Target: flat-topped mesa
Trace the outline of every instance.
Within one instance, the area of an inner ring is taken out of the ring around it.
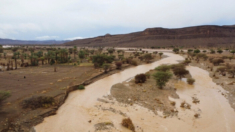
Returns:
[[[235,26],[197,26],[195,27],[190,27],[174,29],[158,28],[149,28],[143,31],[143,35],[187,35],[205,35],[209,37],[214,35],[216,36],[221,35],[223,37],[230,37],[235,36]]]
[[[65,45],[89,46],[114,46],[141,47],[154,46],[181,45],[187,46],[192,45],[218,45],[223,44],[228,45],[235,44],[235,26],[222,26],[206,25],[204,26],[199,26],[180,28],[171,29],[163,28],[150,28],[143,30],[145,31],[131,33],[127,34],[114,35],[106,34],[106,35],[93,38],[85,39],[81,40],[77,40],[70,42],[65,43]]]

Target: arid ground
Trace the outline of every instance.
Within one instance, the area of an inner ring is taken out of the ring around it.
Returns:
[[[4,101],[0,115],[0,125],[3,131],[27,131],[34,128],[38,131],[122,131],[130,131],[119,124],[123,118],[131,118],[135,127],[136,131],[162,131],[173,130],[180,131],[184,130],[191,131],[214,131],[213,125],[218,125],[217,129],[221,131],[225,130],[230,131],[235,130],[231,125],[235,121],[228,115],[234,115],[235,102],[234,78],[231,77],[230,70],[227,63],[232,67],[235,63],[233,56],[229,51],[225,50],[221,53],[210,53],[210,49],[200,49],[202,53],[189,53],[187,49],[181,49],[176,55],[172,54],[172,50],[162,49],[154,53],[155,49],[116,48],[116,52],[109,55],[107,47],[107,51],[103,50],[102,54],[109,56],[114,55],[116,59],[107,69],[101,67],[95,68],[93,63],[89,56],[84,59],[77,59],[81,62],[77,63],[74,56],[79,57],[78,54],[71,53],[71,62],[49,65],[45,59],[44,65],[39,59],[39,65],[35,66],[20,67],[21,60],[17,60],[18,69],[8,71],[2,66],[0,74],[0,91],[9,91],[12,95]],[[161,90],[156,84],[156,81],[152,75],[157,71],[154,68],[163,64],[175,64],[181,62],[185,64],[186,68],[190,72],[181,79],[174,75]],[[55,100],[52,104],[37,108],[24,108],[23,102],[34,97],[50,97]],[[134,75],[143,73],[149,76],[145,83],[135,83]],[[7,63],[10,58],[14,55],[11,50],[6,50],[7,54],[7,59],[2,56],[0,63]],[[187,84],[187,78],[194,78],[196,82],[192,85]],[[87,85],[85,90],[77,90],[81,84]],[[153,57],[150,60],[141,58],[149,54]],[[116,62],[120,62],[122,60],[122,68],[118,69]],[[78,51],[90,51],[94,48],[86,48]],[[23,62],[31,63],[30,57]],[[210,122],[208,126],[200,125],[206,122]],[[217,64],[218,59],[222,59],[224,61]],[[63,128],[64,120],[68,121]],[[216,112],[221,114],[215,118]],[[175,125],[167,125],[172,121]],[[145,124],[152,120],[156,120],[151,123]],[[163,51],[163,56],[158,55]],[[43,53],[48,53],[45,49]],[[222,68],[222,72],[217,70]],[[158,127],[153,127],[155,123]],[[56,72],[53,71],[56,66]],[[219,119],[219,122],[213,122]],[[14,63],[15,59],[11,59]]]
[[[64,99],[66,99],[68,93],[74,90],[79,85],[84,83],[84,81],[88,81],[84,84],[90,83],[104,77],[115,73],[121,71],[116,69],[114,62],[110,68],[107,74],[104,72],[103,68],[94,68],[91,60],[85,59],[79,64],[74,65],[77,62],[72,62],[63,64],[59,64],[49,65],[47,61],[44,62],[44,66],[40,61],[38,66],[20,67],[21,61],[19,58],[17,61],[17,70],[11,70],[7,71],[5,66],[1,67],[2,71],[0,73],[0,91],[9,91],[12,95],[4,101],[0,115],[0,124],[1,128],[8,131],[14,129],[18,131],[27,131],[33,126],[43,121],[44,117],[54,114],[60,105],[63,104]],[[46,107],[33,109],[29,108],[21,108],[24,101],[32,98],[33,97],[42,97],[51,97],[56,101],[52,104],[44,106]],[[15,69],[15,63],[13,59],[9,59],[13,56],[13,52],[10,50],[4,50],[7,54],[6,60],[2,55],[0,63],[7,63],[12,60],[13,64],[13,69]],[[122,55],[126,58],[134,55],[130,52],[126,52]],[[144,61],[140,61],[137,57],[132,59],[137,61],[137,65],[145,63]],[[130,64],[123,64],[121,70],[133,66]],[[153,62],[160,59],[159,55],[155,55],[155,57],[151,61]],[[24,60],[24,63],[30,63],[30,58]],[[118,60],[118,53],[114,53],[114,54]],[[45,50],[41,50],[45,53],[48,52]],[[55,66],[57,71],[55,73],[54,71]],[[70,57],[75,57],[72,53]],[[30,52],[24,52],[30,55]],[[59,48],[65,48],[64,46]],[[164,58],[164,54],[163,56],[161,58]]]

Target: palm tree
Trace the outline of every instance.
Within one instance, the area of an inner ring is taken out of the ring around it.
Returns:
[[[74,55],[74,59],[75,59],[75,55],[77,52],[77,46],[74,46],[73,51]]]
[[[70,57],[70,54],[74,53],[73,52],[73,48],[69,48],[69,52],[68,50],[69,54]]]
[[[57,61],[58,60],[57,56],[60,52],[60,50],[55,50],[55,60]]]
[[[4,54],[4,58],[6,59],[6,52],[2,53]]]
[[[17,52],[18,59],[19,59],[21,54],[19,53],[21,52]]]
[[[45,57],[41,57],[40,60],[42,61],[42,65],[44,65],[44,63]]]
[[[17,69],[17,56],[16,58],[17,54],[18,53],[14,52],[14,57],[13,55],[15,62],[15,69]]]
[[[21,64],[25,63],[24,62],[24,59],[25,53],[22,53],[20,59],[21,57]]]
[[[68,57],[68,53],[67,49],[61,49],[60,52],[60,57],[61,63],[66,63],[68,60],[67,61]]]
[[[37,66],[38,64],[38,56],[34,55],[32,55],[29,57],[31,61],[31,65],[33,66]]]
[[[79,58],[81,59],[81,63],[82,61],[85,57],[85,53],[82,49],[80,52],[79,50]]]

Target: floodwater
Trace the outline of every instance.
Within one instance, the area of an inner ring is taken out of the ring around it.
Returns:
[[[163,53],[168,56],[168,57],[154,63],[142,65],[125,70],[107,77],[89,85],[82,91],[75,91],[71,93],[66,101],[59,109],[56,115],[45,118],[43,122],[35,127],[37,132],[95,132],[95,124],[103,122],[112,122],[115,126],[110,130],[103,130],[104,132],[108,131],[117,132],[131,132],[120,125],[121,121],[124,117],[120,112],[125,113],[126,116],[131,118],[136,129],[136,132],[235,132],[235,112],[230,106],[227,100],[221,93],[227,94],[221,87],[215,84],[209,76],[208,72],[197,67],[189,66],[187,68],[192,76],[196,81],[194,85],[190,87],[185,81],[179,81],[175,86],[177,89],[177,93],[180,97],[180,99],[174,99],[169,97],[170,100],[174,100],[176,103],[176,109],[179,111],[178,116],[166,118],[163,118],[161,114],[157,115],[147,109],[137,105],[130,106],[111,100],[110,103],[105,103],[97,101],[98,98],[104,98],[103,96],[109,94],[111,86],[117,83],[123,82],[140,73],[144,73],[162,64],[174,64],[183,59],[181,56],[170,53]],[[180,102],[185,101],[191,105],[191,109],[186,109],[180,108]],[[200,104],[192,104],[192,97],[196,97],[200,100]],[[198,119],[194,117],[195,113],[201,114]]]

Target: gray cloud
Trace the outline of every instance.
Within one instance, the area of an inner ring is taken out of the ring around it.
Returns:
[[[82,37],[74,37],[70,38],[63,39],[66,40],[72,40],[81,39],[85,39]]]
[[[2,0],[0,2],[0,38],[4,37],[5,38],[30,39],[37,39],[38,36],[59,36],[54,39],[62,39],[73,38],[73,36],[81,36],[84,38],[90,36],[95,36],[109,33],[113,34],[118,33],[122,33],[136,31],[151,27],[160,27],[173,28],[207,24],[234,24],[235,16],[234,14],[235,10],[234,6],[235,2],[234,0],[161,0],[94,0],[66,0],[68,1],[60,0]]]
[[[36,39],[41,40],[52,40],[60,38],[57,36],[39,36],[41,37],[36,37]]]

